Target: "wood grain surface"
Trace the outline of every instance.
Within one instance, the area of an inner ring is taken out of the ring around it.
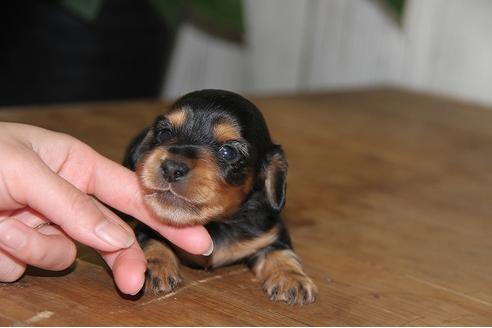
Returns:
[[[440,98],[388,89],[377,90],[255,98],[255,102],[263,111],[275,140],[283,144],[289,159],[288,197],[284,215],[291,232],[294,244],[309,274],[320,288],[319,300],[310,306],[294,307],[269,301],[250,272],[240,265],[209,272],[183,269],[185,284],[173,294],[162,297],[145,295],[129,299],[117,293],[110,274],[93,252],[82,246],[78,260],[72,270],[60,273],[41,272],[33,269],[16,283],[0,284],[0,325],[7,325],[297,325],[492,325],[492,111]],[[70,134],[84,141],[106,156],[120,162],[129,139],[167,107],[161,102],[126,102],[118,103],[0,109],[0,120],[30,123]]]

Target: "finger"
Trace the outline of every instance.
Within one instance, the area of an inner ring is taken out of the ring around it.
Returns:
[[[88,191],[102,201],[113,207],[118,209],[138,219],[160,233],[174,244],[193,254],[209,254],[213,248],[213,245],[211,237],[203,226],[198,226],[182,228],[176,228],[165,225],[158,219],[153,216],[145,206],[136,175],[131,171],[102,156],[97,153],[93,172],[94,179],[91,185],[93,189]]]
[[[75,259],[76,255],[76,248],[73,242],[60,232],[56,233],[53,227],[45,227],[51,234],[45,235],[33,229],[14,219],[6,219],[0,222],[0,248],[23,263],[29,264],[43,269],[59,271],[65,269],[71,265]]]
[[[50,221],[41,214],[30,208],[24,208],[13,211],[8,215],[0,216],[0,221],[9,218],[17,220],[21,222],[27,226],[33,228],[43,223],[49,222]]]
[[[214,248],[213,242],[209,234],[203,226],[196,226],[179,228],[163,225],[153,228],[157,231],[172,243],[192,254],[209,256],[212,252]]]
[[[17,259],[13,258],[10,254],[3,252],[0,248],[0,282],[13,282],[19,279],[24,273],[26,269],[26,265]]]
[[[22,223],[28,227],[30,227],[41,233],[45,235],[53,235],[53,234],[66,236],[62,230],[56,225],[51,225],[51,222],[41,214],[30,208],[25,208],[20,210],[12,211],[11,215],[5,217],[0,216],[0,222],[7,218],[14,219]]]
[[[53,172],[38,159],[34,158],[31,162],[19,165],[13,173],[17,176],[13,179],[8,179],[11,183],[8,187],[10,193],[16,201],[31,207],[58,225],[71,237],[86,245],[100,250],[111,251],[129,247],[135,240],[134,235],[130,229],[122,226],[122,222],[115,215],[103,214],[97,202],[91,197],[82,192]]]
[[[135,244],[128,248],[114,252],[104,253],[101,254],[103,258],[112,270],[115,282],[120,291],[126,294],[135,295],[142,289],[145,281],[146,262],[144,254],[136,242]]]
[[[143,286],[145,279],[146,261],[143,253],[136,242],[129,250],[119,251],[104,254],[103,257],[108,264],[113,270],[116,284],[120,290],[126,294],[136,294]],[[5,256],[5,260],[0,257],[0,281],[14,281],[23,275],[25,269],[25,265],[19,265],[14,258],[12,261],[9,257]],[[25,209],[11,214],[10,218],[17,220],[23,223],[27,226],[32,227],[44,222],[49,222],[41,214],[30,209]],[[62,234],[62,232],[52,225],[46,225],[35,230],[45,235]],[[100,204],[102,212],[106,214],[105,212],[112,213],[106,208]],[[6,274],[1,274],[6,270]],[[1,264],[5,262],[5,265]]]

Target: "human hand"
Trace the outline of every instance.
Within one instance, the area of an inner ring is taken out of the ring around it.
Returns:
[[[202,226],[181,229],[165,226],[146,209],[134,173],[99,154],[85,144],[70,136],[27,125],[11,123],[0,123],[0,236],[0,281],[7,282],[17,280],[24,272],[27,264],[50,270],[63,270],[72,264],[76,256],[76,248],[72,238],[97,250],[112,270],[116,284],[123,293],[135,294],[143,287],[146,262],[143,253],[135,239],[132,229],[113,213],[98,201],[99,200],[138,219],[154,229],[178,246],[193,254],[208,253],[213,246],[210,236]]]

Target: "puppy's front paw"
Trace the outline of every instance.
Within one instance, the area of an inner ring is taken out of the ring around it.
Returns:
[[[263,288],[272,301],[284,301],[292,305],[302,305],[314,302],[317,294],[317,287],[313,282],[304,272],[299,260],[296,255],[292,250],[277,250],[269,253],[258,259],[253,268],[257,278],[263,283]]]
[[[179,262],[176,256],[167,245],[160,241],[151,239],[145,243],[144,252],[147,259],[147,269],[146,290],[154,293],[155,294],[166,294],[175,290],[182,281],[181,275],[179,273]]]
[[[182,281],[181,275],[179,273],[178,266],[173,264],[168,261],[164,261],[158,258],[150,258],[147,260],[148,264],[146,286],[146,290],[152,292],[157,295],[160,294],[166,294],[174,291],[179,285]]]
[[[263,288],[272,301],[284,301],[291,305],[302,305],[314,302],[317,294],[317,287],[309,277],[302,272],[292,271],[279,271],[274,273],[264,281]]]

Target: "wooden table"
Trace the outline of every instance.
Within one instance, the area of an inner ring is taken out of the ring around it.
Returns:
[[[83,248],[73,271],[59,274],[32,272],[13,284],[0,284],[0,325],[342,325],[492,325],[492,111],[435,97],[387,89],[367,91],[259,98],[254,99],[265,115],[275,139],[284,145],[290,161],[288,200],[284,213],[297,250],[320,290],[319,300],[313,305],[296,307],[270,302],[263,294],[252,274],[240,265],[211,272],[184,270],[185,284],[174,295],[162,297],[148,295],[133,299],[123,297],[117,293],[110,275],[93,253]],[[0,120],[29,123],[69,133],[83,140],[108,157],[120,162],[127,141],[166,107],[162,102],[126,102],[0,110]]]

